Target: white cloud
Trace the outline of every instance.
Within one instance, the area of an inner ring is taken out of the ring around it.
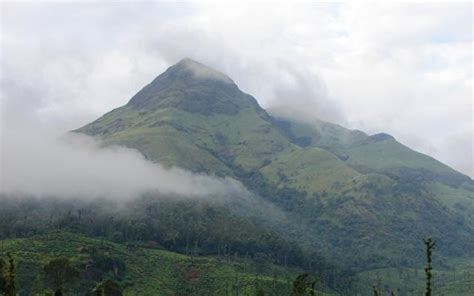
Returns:
[[[53,196],[67,198],[78,198],[83,199],[100,197],[122,199],[136,197],[147,192],[157,192],[163,194],[171,194],[186,197],[215,197],[224,198],[229,195],[246,195],[248,191],[238,182],[229,178],[216,178],[205,175],[196,174],[177,168],[170,168],[166,169],[160,165],[149,162],[137,151],[121,147],[102,147],[91,138],[80,134],[69,134],[59,137],[46,130],[39,128],[34,129],[30,127],[26,129],[3,130],[2,137],[4,141],[2,145],[0,177],[0,193],[13,194],[24,194],[36,196]]]
[[[134,93],[173,63],[184,57],[190,57],[209,65],[227,74],[244,90],[255,96],[264,107],[285,106],[305,116],[316,116],[370,132],[388,132],[410,147],[429,154],[474,177],[472,138],[474,134],[472,115],[472,3],[337,4],[321,3],[295,4],[160,4],[144,3],[82,4],[2,4],[2,89],[4,95],[22,98],[16,105],[27,104],[34,107],[31,111],[39,120],[64,129],[73,129],[126,102]],[[3,124],[19,125],[17,112],[7,112]]]

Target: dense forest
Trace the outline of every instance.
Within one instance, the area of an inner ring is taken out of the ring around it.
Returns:
[[[7,196],[2,196],[2,207],[0,211],[0,252],[4,253],[12,251],[3,244],[10,239],[16,239],[41,237],[45,239],[66,233],[71,233],[121,245],[130,253],[142,248],[172,251],[193,258],[208,256],[214,256],[251,263],[256,273],[264,275],[266,267],[276,265],[286,269],[293,269],[313,275],[323,280],[320,284],[327,289],[338,279],[348,277],[348,273],[332,266],[316,253],[311,253],[301,248],[297,243],[284,239],[274,232],[250,220],[241,218],[226,208],[205,200],[185,200],[170,196],[156,196],[148,195],[132,201],[114,202],[109,200],[77,201],[49,198],[43,199]],[[87,269],[84,284],[92,289],[95,283],[102,283],[112,272],[114,280],[120,283],[127,268],[124,259],[118,255],[111,255],[99,245],[90,247],[82,247],[78,252],[88,257],[87,265],[72,267],[71,258],[60,257],[45,265],[44,272],[49,268],[71,268],[71,278],[80,277],[82,270]],[[31,283],[22,282],[24,292],[32,288]],[[47,288],[53,284],[47,284],[53,280],[47,278],[41,280]]]
[[[263,257],[267,260],[280,264],[286,264],[316,270],[327,265],[322,258],[315,254],[306,253],[295,243],[284,239],[276,234],[234,214],[226,208],[209,202],[196,200],[175,200],[171,197],[157,197],[150,196],[129,202],[113,202],[108,200],[92,201],[77,201],[54,199],[29,199],[3,198],[0,216],[0,235],[1,239],[24,237],[46,233],[51,230],[65,229],[78,232],[88,236],[103,238],[114,242],[132,245],[144,241],[157,244],[166,249],[186,254],[206,255],[213,254],[219,255],[236,254],[240,256]]]
[[[0,284],[8,290],[8,278],[16,274],[15,289],[22,295],[30,295],[34,293],[53,293],[61,289],[66,295],[122,295],[118,291],[128,291],[125,295],[137,295],[156,290],[159,295],[264,295],[312,295],[312,289],[334,295],[384,295],[393,291],[398,295],[408,295],[424,289],[423,267],[412,269],[375,270],[361,273],[340,269],[329,263],[318,253],[308,251],[297,243],[283,238],[258,221],[240,217],[221,204],[209,200],[185,199],[174,196],[147,195],[135,200],[116,202],[104,199],[87,201],[10,196],[2,196],[2,207],[0,211],[0,252],[2,256],[0,269],[5,271]],[[437,256],[436,267],[433,288],[445,291],[459,291],[460,295],[466,295],[474,286],[469,264],[456,271],[439,265],[442,261]],[[154,284],[138,283],[142,277],[145,282],[149,280],[149,271],[142,270],[147,263],[164,278]],[[172,252],[172,258],[163,263],[164,252]],[[16,268],[12,267],[12,260],[18,261]],[[424,250],[420,241],[420,254]]]

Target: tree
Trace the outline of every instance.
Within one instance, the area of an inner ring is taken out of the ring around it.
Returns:
[[[44,266],[44,270],[46,278],[50,280],[55,291],[54,294],[55,296],[59,296],[63,295],[63,286],[67,283],[72,281],[79,277],[79,272],[71,263],[68,259],[64,258],[58,258],[52,260],[46,265]]]
[[[314,296],[315,294],[315,290],[316,280],[310,278],[309,274],[305,273],[299,275],[293,283],[293,295],[296,296],[303,296],[307,295]]]
[[[7,252],[8,264],[2,259],[0,259],[0,293],[6,296],[12,296],[16,295],[16,291],[17,289],[15,281],[16,277],[16,272],[15,263],[12,254]]]
[[[6,264],[6,263],[1,257],[0,259],[0,294],[4,293],[4,289],[6,285],[5,271],[4,271]]]
[[[376,296],[380,296],[380,293],[376,286],[374,284],[373,289],[373,295]]]
[[[426,252],[427,264],[424,269],[426,276],[426,281],[425,296],[431,296],[432,294],[432,252],[435,245],[435,241],[430,237],[428,238],[423,240],[426,247]]]
[[[115,281],[111,279],[106,279],[108,280],[103,281],[100,283],[93,289],[92,294],[95,296],[122,296],[122,289],[119,284]]]

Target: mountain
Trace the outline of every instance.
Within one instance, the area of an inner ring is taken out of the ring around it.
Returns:
[[[430,235],[439,241],[438,248],[441,259],[474,256],[474,181],[429,156],[417,152],[403,145],[387,134],[368,135],[361,131],[349,130],[338,125],[318,120],[306,123],[270,114],[259,106],[255,98],[245,93],[226,75],[190,59],[184,59],[169,68],[141,90],[125,105],[110,112],[93,122],[75,131],[95,137],[107,145],[122,145],[139,150],[147,159],[169,166],[178,166],[192,171],[238,179],[251,190],[288,214],[289,220],[269,226],[287,238],[298,241],[304,248],[317,251],[335,264],[358,270],[391,266],[410,266],[421,263],[424,254],[420,250],[421,239]]]
[[[125,145],[140,150],[148,159],[168,165],[175,165],[195,171],[201,171],[223,175],[233,175],[232,170],[226,162],[235,162],[251,170],[263,165],[262,156],[274,154],[291,146],[284,136],[272,127],[269,115],[260,107],[254,98],[240,91],[237,86],[227,76],[189,59],[184,59],[159,76],[134,96],[127,105],[112,111],[96,121],[77,131],[100,138],[108,143]]]

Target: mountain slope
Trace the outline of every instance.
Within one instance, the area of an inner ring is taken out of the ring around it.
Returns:
[[[148,159],[170,166],[178,166],[194,171],[235,178],[295,218],[291,223],[271,226],[286,236],[297,240],[306,247],[318,251],[339,264],[361,268],[392,265],[409,265],[421,260],[422,254],[415,252],[422,237],[432,235],[441,241],[440,252],[445,256],[461,256],[474,251],[474,225],[468,216],[473,212],[472,180],[429,157],[413,151],[397,142],[390,136],[383,134],[369,136],[359,131],[351,131],[336,125],[320,121],[313,124],[302,124],[271,116],[261,108],[253,97],[242,92],[232,80],[225,75],[192,60],[184,59],[167,70],[134,96],[127,105],[114,110],[95,121],[75,131],[93,136],[109,144],[123,145],[140,150]],[[443,194],[453,189],[459,196],[449,199]]]
[[[468,177],[456,171],[433,158],[413,150],[401,144],[391,136],[383,133],[369,136],[360,131],[346,129],[337,125],[316,120],[312,124],[298,122],[290,119],[278,118],[280,128],[293,139],[305,139],[307,146],[323,148],[335,154],[348,165],[363,174],[380,174],[391,178],[401,183],[416,184],[416,186],[425,190],[432,196],[437,198],[440,202],[449,207],[461,217],[464,217],[471,221],[474,214],[474,182]]]
[[[78,130],[80,132],[99,137],[108,143],[121,144],[140,150],[149,159],[169,165],[177,165],[195,171],[203,171],[219,174],[232,175],[232,171],[227,167],[226,162],[232,161],[246,168],[253,169],[262,165],[266,156],[278,153],[293,146],[277,130],[273,129],[268,114],[260,108],[254,98],[241,92],[234,83],[215,71],[193,61],[185,59],[165,72],[134,96],[127,105],[108,113],[98,120]],[[200,70],[195,73],[196,67]]]

